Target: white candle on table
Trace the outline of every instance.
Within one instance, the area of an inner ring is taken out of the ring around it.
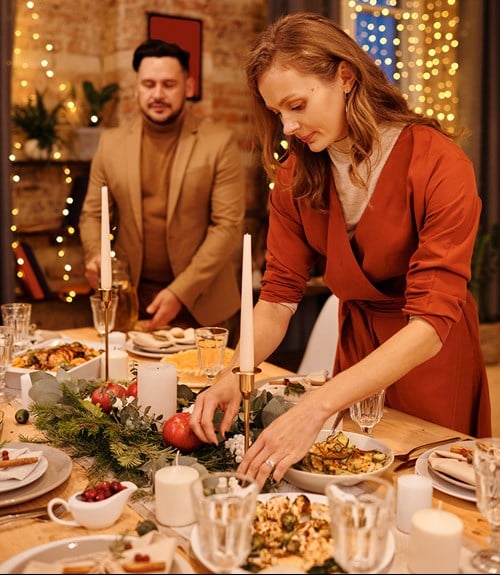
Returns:
[[[155,512],[157,520],[162,524],[172,526],[180,526],[189,524],[195,521],[194,511],[192,502],[191,487],[192,483],[198,478],[199,474],[195,468],[187,466],[177,465],[160,468],[155,474]]]
[[[177,408],[177,371],[174,365],[160,362],[146,362],[138,365],[137,370],[137,392],[138,404],[142,409],[151,406],[149,414],[156,416],[163,415],[163,422],[176,412]]]
[[[405,533],[409,533],[411,529],[411,520],[414,513],[420,509],[427,509],[432,508],[433,483],[430,477],[413,474],[398,476],[397,483],[396,527]]]
[[[102,186],[101,191],[101,274],[101,289],[111,289],[112,285],[111,256],[110,235],[109,209],[108,192],[107,186]]]
[[[463,529],[463,523],[460,518],[452,513],[439,509],[422,509],[415,512],[413,516],[408,546],[408,567],[410,572],[419,574],[434,573],[459,573],[459,568]]]
[[[108,377],[110,380],[119,381],[128,380],[129,372],[129,359],[128,355],[125,351],[117,349],[112,349],[109,351],[108,372]],[[106,352],[101,355],[102,361],[102,373],[105,370]]]
[[[245,234],[243,240],[242,273],[241,300],[240,341],[240,372],[253,372],[255,367],[254,362],[254,337],[253,314],[253,296],[252,273],[252,265],[251,234]]]

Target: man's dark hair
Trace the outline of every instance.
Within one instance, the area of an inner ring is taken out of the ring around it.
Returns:
[[[184,70],[189,74],[189,64],[190,54],[175,43],[171,43],[156,39],[151,39],[146,41],[137,47],[134,53],[132,62],[133,68],[136,72],[138,71],[140,64],[145,57],[171,57],[177,59]]]

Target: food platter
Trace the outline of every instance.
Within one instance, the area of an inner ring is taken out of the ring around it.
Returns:
[[[255,384],[255,388],[259,394],[267,390],[275,396],[280,396],[292,403],[297,403],[304,397],[309,394],[313,388],[310,379],[305,375],[288,375],[284,376],[274,377],[258,380]],[[298,388],[294,388],[293,384],[299,384]]]
[[[109,545],[118,539],[119,535],[103,534],[68,538],[51,542],[31,548],[12,557],[0,565],[0,572],[7,574],[22,573],[25,567],[29,562],[36,561],[47,563],[53,563],[59,560],[69,560],[85,555],[98,553],[109,548]],[[181,555],[177,552],[175,552],[169,572],[179,574],[192,574],[194,572],[188,561]]]
[[[305,495],[314,503],[320,503],[328,506],[328,501],[325,495],[321,495],[313,493],[302,493],[304,494],[293,492],[288,493],[275,493],[259,494],[257,499],[265,504],[270,499],[277,496],[287,496],[293,500],[300,495]],[[219,568],[206,560],[203,556],[201,543],[196,525],[194,525],[191,534],[191,548],[199,561],[214,573],[220,572]],[[385,571],[387,567],[393,559],[395,551],[395,539],[393,533],[390,531],[382,563],[380,567],[375,573],[379,573]],[[234,573],[247,574],[249,571],[240,568],[232,572]],[[281,573],[286,572],[290,573],[295,571],[285,570],[287,566],[285,563],[281,566]],[[262,572],[266,572],[266,568]]]
[[[433,487],[439,491],[467,501],[476,502],[476,498],[475,491],[460,485],[457,485],[455,481],[450,481],[448,477],[443,477],[444,474],[437,475],[430,467],[428,460],[431,454],[438,449],[448,449],[452,446],[471,446],[471,440],[465,441],[453,442],[438,447],[432,448],[426,451],[417,459],[415,467],[415,473],[421,475],[426,476],[431,478],[433,482]]]
[[[300,489],[315,493],[324,493],[326,485],[331,482],[340,481],[345,484],[349,484],[354,485],[363,479],[383,474],[390,466],[394,460],[394,453],[386,444],[369,436],[350,432],[342,432],[356,447],[362,450],[374,450],[379,451],[388,456],[382,467],[369,472],[336,475],[328,473],[318,473],[305,471],[291,467],[286,472],[284,477],[287,481]],[[320,442],[324,441],[331,433],[331,429],[323,429],[318,435],[315,441]]]
[[[73,464],[71,457],[64,452],[56,448],[47,445],[19,442],[9,442],[3,447],[8,448],[25,448],[42,451],[48,465],[46,471],[37,479],[31,483],[22,487],[17,488],[2,494],[0,501],[0,508],[18,504],[31,500],[43,495],[62,484],[71,475]]]

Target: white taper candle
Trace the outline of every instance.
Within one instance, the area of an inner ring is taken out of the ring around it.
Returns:
[[[254,368],[254,336],[253,313],[253,296],[252,273],[252,259],[251,234],[244,234],[243,243],[242,270],[241,303],[240,338],[240,371],[245,372],[253,372]]]
[[[107,186],[102,186],[101,191],[101,274],[101,289],[111,289],[112,285],[111,256],[110,235],[109,209],[108,192]]]

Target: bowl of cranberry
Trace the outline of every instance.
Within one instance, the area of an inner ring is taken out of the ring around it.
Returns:
[[[134,483],[127,481],[107,481],[88,486],[85,490],[72,494],[68,500],[60,498],[54,498],[49,501],[47,509],[51,519],[61,524],[71,526],[82,526],[89,529],[103,529],[111,526],[120,518],[131,495],[138,489]],[[66,513],[71,515],[72,519],[63,518]]]

